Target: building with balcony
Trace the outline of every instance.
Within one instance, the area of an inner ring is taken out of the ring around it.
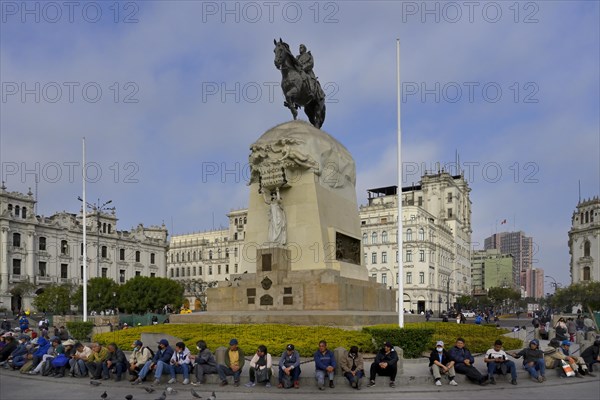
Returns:
[[[59,212],[49,217],[35,215],[34,210],[36,202],[31,191],[27,194],[9,192],[3,183],[0,192],[0,302],[0,308],[16,310],[23,308],[32,308],[33,297],[50,284],[66,284],[81,285],[83,281],[83,227],[81,210],[78,214]],[[124,283],[129,279],[139,275],[144,276],[166,277],[167,230],[165,226],[157,226],[145,227],[141,224],[128,231],[117,230],[117,218],[114,211],[110,213],[91,212],[87,217],[87,278],[100,277],[108,277],[119,283]],[[16,293],[14,288],[21,283],[30,283],[34,288],[23,295]]]
[[[600,281],[600,197],[596,197],[589,199],[580,201],[572,216],[572,226],[568,234],[569,239],[568,242],[570,257],[570,268],[571,282],[576,283],[588,281]]]
[[[482,295],[487,294],[488,290],[493,287],[517,288],[513,277],[518,273],[511,254],[503,254],[497,249],[491,249],[489,250],[478,250],[473,252],[472,257],[472,283],[473,295]]]

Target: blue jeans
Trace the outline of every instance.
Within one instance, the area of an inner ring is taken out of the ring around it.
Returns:
[[[533,362],[525,363],[523,365],[524,369],[528,371],[529,374],[532,378],[537,379],[539,375],[543,376],[545,376],[545,363],[543,358],[540,358]],[[539,370],[539,374],[538,373]]]
[[[169,364],[159,360],[156,364],[155,375],[155,379],[160,379],[161,376],[164,372],[165,374],[169,372]],[[144,379],[150,371],[151,366],[153,361],[149,360],[144,365],[140,372],[139,371],[138,378],[140,379]]]
[[[239,382],[242,369],[239,369],[239,370],[235,372],[230,368],[225,365],[219,364],[217,368],[218,373],[221,380],[221,381],[225,381],[227,380],[226,376],[233,376],[234,378],[234,382]]]
[[[70,367],[71,365],[71,369],[75,376],[80,377],[87,377],[88,373],[87,368],[84,361],[80,359],[78,360],[70,359],[69,362]]]
[[[126,365],[122,363],[111,364],[111,369],[114,367],[116,371],[116,378],[120,380],[124,371],[126,370]],[[110,376],[109,372],[109,368],[105,360],[102,364],[102,372],[103,376],[108,378]]]
[[[344,373],[344,375],[351,385],[355,382],[358,383],[364,376],[364,371],[362,370],[358,370],[356,374],[357,375],[352,375],[352,373],[348,372]]]
[[[501,369],[501,365],[505,365],[507,369],[507,372],[510,372],[512,380],[517,381],[517,375],[515,363],[512,361],[508,360],[501,363],[497,363],[491,362],[487,363],[487,369],[489,377],[492,378],[495,373],[502,373]]]
[[[17,356],[13,358],[12,363],[15,368],[19,368],[23,366],[27,361],[28,360],[24,357],[26,356]]]
[[[297,367],[292,369],[290,373],[291,378],[293,382],[298,381],[301,372],[301,368],[299,366]],[[279,369],[279,374],[278,379],[279,383],[283,383],[283,378],[285,374],[285,373],[281,367]]]
[[[315,379],[317,380],[317,384],[320,385],[324,385],[325,383],[325,376],[327,375],[329,379],[329,380],[333,380],[334,376],[334,372],[328,372],[324,370],[316,370],[315,373]]]
[[[184,377],[184,379],[189,379],[189,364],[183,364],[181,365],[171,365],[169,366],[169,370],[171,378],[175,379],[176,378],[176,374],[182,373]]]

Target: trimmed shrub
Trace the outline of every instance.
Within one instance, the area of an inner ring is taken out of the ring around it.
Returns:
[[[410,327],[400,328],[394,325],[381,325],[379,326],[366,327],[362,330],[371,335],[376,348],[381,348],[386,341],[390,341],[394,346],[398,346],[402,348],[404,353],[404,358],[418,358],[427,348],[433,337],[435,330],[431,327],[420,328],[418,327]]]
[[[79,341],[84,341],[88,340],[91,336],[94,326],[94,323],[90,321],[85,322],[81,321],[75,321],[71,322],[67,322],[67,328],[69,332],[72,337]]]

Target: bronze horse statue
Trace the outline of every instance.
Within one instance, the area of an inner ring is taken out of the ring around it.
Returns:
[[[325,94],[321,87],[320,83],[315,78],[314,91],[311,91],[310,78],[308,74],[304,71],[296,58],[291,52],[288,45],[280,39],[278,43],[275,39],[274,41],[275,47],[274,51],[275,55],[274,63],[276,68],[281,70],[282,76],[281,86],[285,97],[284,106],[290,109],[295,121],[298,115],[297,108],[304,107],[305,115],[307,115],[311,124],[317,128],[321,128],[324,122],[326,113],[325,98]]]

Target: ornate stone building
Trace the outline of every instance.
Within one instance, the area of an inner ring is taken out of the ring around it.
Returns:
[[[82,215],[65,212],[60,212],[48,217],[34,215],[35,200],[32,193],[8,192],[3,184],[0,190],[0,295],[0,308],[13,309],[32,308],[32,300],[46,285],[69,283],[76,285],[82,284],[83,274],[83,234]],[[167,230],[165,226],[157,226],[145,227],[141,224],[129,231],[116,230],[117,218],[114,211],[110,213],[92,213],[87,216],[87,234],[88,278],[101,276],[111,278],[118,283],[123,283],[136,275],[166,277]],[[23,295],[15,294],[15,287],[26,282],[33,284],[34,288]]]
[[[446,172],[425,174],[419,184],[402,189],[403,209],[403,229],[404,309],[419,312],[430,309],[436,312],[443,311],[453,306],[457,296],[471,294],[470,250],[471,236],[471,203],[469,195],[470,189],[463,176],[453,176]],[[368,204],[361,206],[360,211],[364,263],[370,276],[392,288],[398,288],[398,260],[399,256],[397,231],[398,199],[396,186],[369,190]]]
[[[572,218],[572,227],[568,234],[569,238],[568,244],[571,257],[570,262],[570,271],[572,284],[584,281],[600,281],[600,198],[596,196],[590,199],[581,201],[574,212]]]
[[[184,294],[192,310],[198,310],[203,308],[202,301],[206,302],[206,298],[201,301],[204,288],[201,283],[210,283],[221,282],[228,285],[232,275],[247,272],[240,270],[242,246],[245,235],[245,230],[247,222],[247,209],[231,211],[228,215],[229,223],[228,228],[224,229],[173,236],[170,241],[169,251],[167,256],[168,266],[168,277],[185,283],[186,290]]]

